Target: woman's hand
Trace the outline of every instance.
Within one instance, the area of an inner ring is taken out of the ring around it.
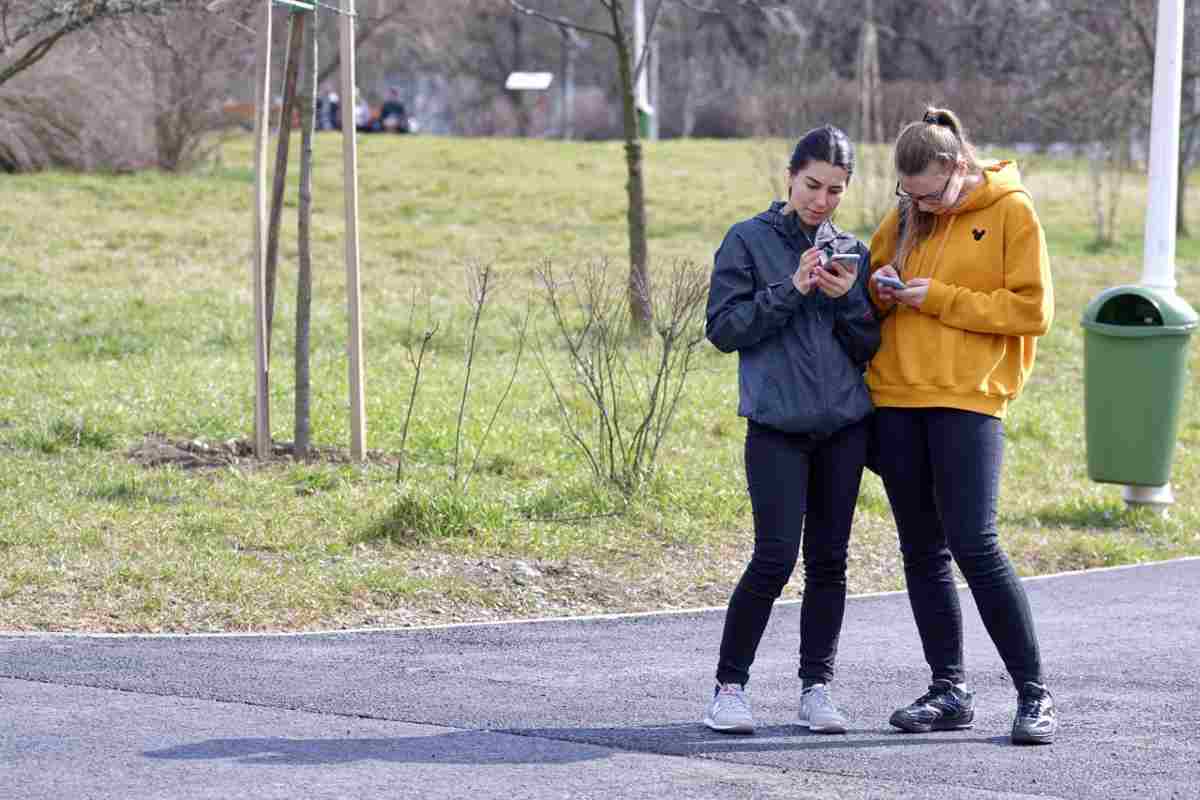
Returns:
[[[822,292],[831,298],[843,297],[854,285],[857,275],[857,261],[827,259],[824,266],[817,269],[816,276],[816,283]]]
[[[928,294],[930,279],[926,278],[915,278],[906,282],[907,288],[903,290],[894,291],[894,295],[896,300],[915,309],[919,309]],[[887,287],[879,287],[882,289]]]
[[[890,263],[881,267],[870,275],[870,279],[874,287],[876,294],[880,301],[890,306],[898,301],[897,293],[895,289],[882,283],[878,282],[877,278],[881,276],[885,276],[896,280],[900,280],[897,270]]]
[[[807,295],[817,283],[818,274],[821,270],[821,251],[815,248],[810,248],[801,255],[799,266],[792,276],[792,282],[795,288],[803,295]]]

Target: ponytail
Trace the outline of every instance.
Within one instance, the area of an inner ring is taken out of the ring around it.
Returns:
[[[966,162],[969,169],[978,170],[980,166],[974,145],[968,140],[962,122],[950,109],[927,106],[920,121],[909,122],[901,131],[894,146],[894,165],[898,175],[911,176],[922,174],[935,162],[952,167],[961,159]],[[900,271],[913,247],[932,233],[935,223],[935,215],[920,210],[913,201],[905,199],[899,203],[900,237],[895,265]]]

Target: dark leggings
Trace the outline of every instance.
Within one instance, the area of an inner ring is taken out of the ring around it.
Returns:
[[[746,430],[745,465],[754,521],[755,540],[752,558],[731,597],[726,615],[716,678],[719,682],[748,683],[750,668],[773,606],[791,576],[803,543],[804,585],[801,613],[800,676],[806,684],[831,681],[845,604],[847,552],[852,521],[866,455],[869,428],[867,420],[856,423],[823,440],[781,432],[750,421]]]
[[[874,415],[879,471],[887,492],[897,526],[909,598],[932,678],[964,682],[962,617],[950,559],[957,563],[972,593],[986,629],[1019,690],[1024,681],[1042,682],[1039,649],[1028,598],[1005,552],[999,547],[996,520],[1004,441],[1002,421],[987,415],[945,408],[881,408]]]

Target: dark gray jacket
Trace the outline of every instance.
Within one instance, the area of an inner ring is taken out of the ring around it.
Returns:
[[[733,226],[716,252],[707,308],[706,336],[721,352],[739,352],[739,415],[779,430],[824,438],[869,414],[873,408],[863,377],[864,367],[878,350],[881,332],[865,288],[870,256],[864,243],[826,222],[815,232],[815,240],[829,252],[857,252],[860,257],[856,283],[846,295],[833,299],[816,289],[802,296],[790,282],[802,253],[814,245],[800,227],[797,214],[781,215],[782,202],[775,201],[768,210]]]

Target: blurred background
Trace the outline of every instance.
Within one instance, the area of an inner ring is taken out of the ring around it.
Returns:
[[[861,142],[887,141],[929,101],[957,109],[978,143],[1119,161],[1142,159],[1150,98],[1156,5],[1150,0],[815,0],[783,2],[728,0],[622,0],[627,25],[637,5],[654,20],[645,75],[655,137],[792,136],[817,121],[835,121]],[[240,0],[0,0],[0,168],[11,173],[55,166],[89,170],[187,169],[213,156],[212,136],[247,124],[252,107],[255,1]],[[391,97],[405,105],[413,131],[426,135],[534,137],[598,140],[622,137],[622,116],[616,51],[609,39],[579,30],[612,31],[608,3],[593,0],[358,0],[358,77],[363,100],[376,110]],[[1194,5],[1188,11],[1182,156],[1187,170],[1194,163],[1200,109],[1200,43]],[[321,94],[336,94],[338,71],[336,0],[318,7]],[[553,82],[546,91],[506,91],[505,78],[514,71],[552,72]],[[287,25],[275,24],[277,61],[283,58]]]

